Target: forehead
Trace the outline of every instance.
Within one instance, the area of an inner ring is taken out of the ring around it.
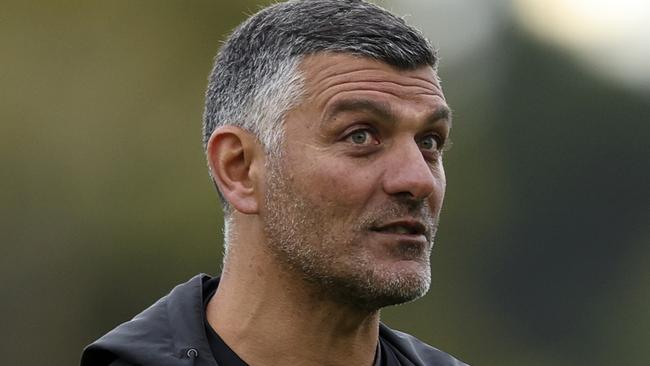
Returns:
[[[432,67],[426,66],[412,70],[401,70],[382,62],[372,59],[345,54],[325,54],[310,55],[304,59],[300,66],[304,77],[306,93],[302,107],[313,110],[319,110],[324,113],[328,106],[341,99],[352,99],[360,97],[381,100],[387,103],[408,103],[431,109],[447,108],[443,92],[436,73]]]

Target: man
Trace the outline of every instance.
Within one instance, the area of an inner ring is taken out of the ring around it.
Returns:
[[[85,348],[81,365],[428,365],[465,365],[452,357],[413,338],[379,323],[380,308],[413,300],[425,294],[430,284],[429,257],[446,188],[441,156],[450,132],[450,114],[437,77],[435,53],[421,34],[387,11],[360,0],[303,0],[277,4],[260,11],[237,28],[221,49],[210,77],[204,119],[204,142],[211,175],[222,199],[225,215],[225,257],[221,278],[200,275],[179,286],[147,310]]]

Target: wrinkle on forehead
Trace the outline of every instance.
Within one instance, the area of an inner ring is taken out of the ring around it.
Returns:
[[[413,70],[400,70],[379,61],[350,55],[334,54],[320,54],[307,57],[303,60],[301,67],[306,77],[307,97],[321,107],[327,104],[330,99],[338,93],[348,91],[358,91],[381,92],[401,97],[412,97],[425,95],[436,96],[445,99],[433,67],[427,66]]]

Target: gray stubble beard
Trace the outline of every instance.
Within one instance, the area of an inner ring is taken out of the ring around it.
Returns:
[[[268,216],[265,221],[264,227],[268,248],[276,260],[286,271],[299,277],[314,295],[326,301],[332,301],[365,311],[375,311],[383,307],[412,301],[426,294],[431,284],[430,253],[437,224],[437,218],[428,217],[431,224],[429,228],[431,235],[426,255],[421,256],[423,270],[418,273],[382,273],[368,256],[361,254],[354,250],[355,242],[354,238],[338,238],[331,228],[321,226],[333,219],[322,212],[320,207],[306,200],[303,195],[291,186],[290,179],[283,176],[284,170],[279,162],[272,159],[267,165],[267,190],[265,201]],[[367,231],[371,221],[378,219],[368,217],[355,223],[353,232],[360,233]]]

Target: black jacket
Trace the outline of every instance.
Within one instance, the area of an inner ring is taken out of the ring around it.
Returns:
[[[211,279],[208,275],[200,274],[183,284],[177,286],[167,295],[129,321],[120,325],[84,349],[81,361],[81,366],[218,366],[213,357],[206,337],[204,321],[204,302],[203,283]],[[403,365],[452,366],[461,366],[465,364],[407,334],[393,330],[380,323],[380,338],[387,342],[396,350]]]

